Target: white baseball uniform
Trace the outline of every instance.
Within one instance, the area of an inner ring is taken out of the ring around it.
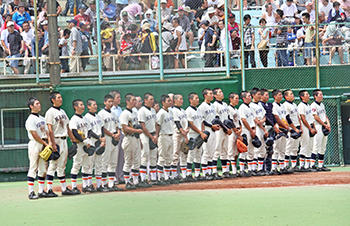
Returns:
[[[309,129],[303,124],[305,123],[300,123],[302,124],[301,126],[303,130],[303,132],[300,138],[300,155],[304,155],[305,157],[310,158],[311,156],[314,139],[314,137],[310,137],[309,133]],[[302,102],[298,105],[298,114],[300,115],[304,115],[306,120],[310,126],[313,124],[314,124],[314,118],[312,114],[311,107],[308,103]]]
[[[328,136],[325,136],[322,131],[322,125],[315,120],[315,127],[317,131],[316,136],[315,134],[313,146],[312,153],[317,155],[318,154],[324,155],[326,150]],[[311,105],[311,110],[313,115],[318,115],[320,119],[324,122],[327,122],[327,119],[325,107],[323,103],[319,103],[315,101]]]
[[[274,152],[272,156],[272,159],[275,159],[279,161],[280,165],[280,168],[282,165],[282,169],[284,167],[284,163],[286,150],[286,138],[283,136],[276,140],[274,142],[273,148]],[[279,103],[273,102],[273,107],[272,111],[273,115],[275,115],[279,116],[280,120],[286,121],[286,111],[283,104]]]
[[[228,146],[228,135],[224,132],[222,128],[218,129],[220,130],[215,131],[216,140],[215,145],[214,159],[216,162],[219,158],[222,160],[227,160],[228,158],[227,154]],[[222,123],[224,120],[228,119],[229,110],[228,109],[228,105],[224,102],[216,100],[213,104],[213,107],[217,117],[218,115]]]
[[[186,110],[187,119],[188,121],[193,123],[199,130],[201,130],[203,119],[201,114],[199,113],[197,108],[192,106],[189,106]],[[187,163],[198,163],[198,165],[201,161],[202,148],[201,146],[198,150],[197,146],[195,149],[189,151],[187,159]],[[190,140],[190,138],[196,139],[199,135],[200,134],[196,132],[191,128],[190,128],[188,136]]]
[[[174,121],[173,127],[175,132],[174,131],[173,138],[173,157],[172,166],[177,166],[177,165],[180,159],[180,166],[186,166],[187,160],[187,156],[182,149],[186,144],[185,143],[185,138],[177,127],[175,123],[175,122],[179,122],[182,128],[182,129],[186,130],[188,127],[188,123],[187,116],[185,110],[179,107],[175,106],[174,106],[172,110]]]
[[[294,126],[300,129],[300,124],[299,119],[298,108],[296,104],[292,102],[286,101],[283,104],[286,111],[286,113],[291,122],[295,125]],[[290,136],[289,137],[287,140],[286,149],[286,155],[289,156],[297,156],[298,151],[299,147],[300,139],[301,138],[295,139]]]
[[[232,173],[235,174],[237,171],[236,161],[236,157],[238,154],[238,152],[236,142],[238,137],[235,132],[231,132],[233,133],[228,137],[228,160],[230,160],[231,165],[232,169]],[[229,116],[233,123],[236,129],[240,129],[241,126],[239,120],[240,122],[240,118],[239,114],[238,109],[230,104],[228,108],[229,108]]]
[[[265,144],[264,139],[264,130],[262,129],[258,126],[256,126],[256,135],[261,142],[263,144],[258,148],[254,147],[254,158],[256,159],[260,158],[259,159],[265,158],[266,152]],[[256,103],[255,102],[251,102],[249,105],[252,110],[254,117],[254,119],[262,120],[265,116],[266,112],[264,108],[260,102]],[[265,122],[263,125],[265,126]]]
[[[238,110],[242,126],[242,135],[246,134],[248,144],[246,153],[241,153],[239,157],[241,159],[250,161],[253,160],[254,156],[254,147],[252,144],[252,139],[251,135],[249,131],[244,125],[242,121],[244,118],[252,129],[255,128],[254,115],[253,111],[248,104],[244,103],[242,103],[239,108]]]

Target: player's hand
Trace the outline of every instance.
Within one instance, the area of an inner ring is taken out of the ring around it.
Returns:
[[[101,141],[101,142],[100,146],[103,147],[105,146],[105,141]]]
[[[227,132],[228,135],[231,135],[232,133],[232,129],[228,129]]]
[[[57,148],[56,144],[51,144],[51,146],[54,152],[57,152]]]
[[[295,131],[298,133],[300,133],[300,131],[297,127]]]
[[[218,125],[212,125],[212,129],[215,131],[219,130],[220,128],[220,126]]]
[[[269,134],[267,130],[264,131],[264,136],[267,137],[269,136]]]
[[[186,136],[185,138],[185,143],[188,144],[189,142],[188,138]]]
[[[313,134],[316,134],[318,132],[316,130],[312,128],[310,132]]]
[[[331,131],[331,127],[327,124],[326,124],[325,128],[330,131]]]
[[[143,134],[143,130],[141,129],[137,129],[136,132],[137,133],[141,134],[142,132]]]
[[[106,140],[105,137],[102,137],[99,139],[101,143],[105,143]]]
[[[155,136],[154,135],[151,139],[154,144],[157,144],[158,138]]]
[[[250,133],[252,138],[254,138],[256,135],[255,130],[251,130]]]
[[[277,134],[282,132],[280,130],[278,127],[274,127],[274,129]]]
[[[201,132],[200,135],[203,140],[207,139],[207,135],[205,133]]]

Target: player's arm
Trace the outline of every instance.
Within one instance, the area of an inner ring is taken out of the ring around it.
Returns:
[[[160,129],[161,127],[157,122],[155,126],[156,128],[156,137],[159,137]]]
[[[184,137],[187,138],[187,131],[184,130],[181,125],[180,121],[174,121],[175,124],[177,128]]]
[[[67,129],[68,135],[72,142],[78,143],[78,140],[76,139],[68,125],[67,123]]]
[[[201,135],[200,136],[203,138],[201,139],[206,139],[207,135],[202,132],[202,130],[201,130],[194,125],[193,121],[188,121],[189,127],[197,133]]]
[[[287,115],[286,117],[288,125],[295,131],[298,133],[299,133],[299,131],[295,126],[290,117],[290,115]]]
[[[279,126],[284,128],[288,130],[289,130],[289,127],[283,123],[279,116],[278,115],[274,115],[275,118],[277,123]]]
[[[141,126],[143,133],[153,141],[151,142],[157,143],[157,136],[153,136],[146,127],[144,122],[139,122]]]
[[[241,120],[243,124],[247,129],[250,133],[252,138],[256,137],[255,136],[255,132],[254,129],[251,128],[249,124],[245,118],[241,118]]]
[[[55,139],[53,131],[53,125],[51,124],[47,124],[48,130],[48,135],[49,135],[48,137],[51,143],[53,149],[56,153],[57,149]]]
[[[41,144],[43,144],[45,146],[49,145],[42,139],[40,137],[36,131],[30,131],[31,135],[33,136],[34,140]]]
[[[320,124],[325,127],[327,127],[327,124],[323,122],[317,114],[315,114],[313,115],[315,120]]]
[[[139,134],[143,132],[143,130],[141,129],[136,129],[125,124],[122,124],[122,128],[123,130],[126,134],[130,134],[139,133]]]
[[[114,134],[105,128],[103,127],[104,134],[108,136],[113,137]]]
[[[328,117],[326,114],[326,118],[327,126],[329,127],[325,127],[330,131],[331,131],[330,122]]]

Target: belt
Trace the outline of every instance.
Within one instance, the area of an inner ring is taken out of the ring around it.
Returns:
[[[255,128],[256,127],[252,127],[250,128],[254,130]]]
[[[65,136],[61,137],[55,137],[55,139],[59,139],[66,140],[68,138]]]
[[[166,136],[172,136],[174,134],[161,134],[159,135]]]

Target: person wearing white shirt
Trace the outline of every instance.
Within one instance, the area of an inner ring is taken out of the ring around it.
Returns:
[[[283,5],[282,3],[281,10],[283,11],[283,15],[286,17],[287,21],[293,22],[294,21],[294,17],[295,15],[298,11],[296,6],[294,2],[293,4],[293,0],[286,0],[286,1]]]
[[[24,56],[26,58],[30,56],[30,54],[32,51],[31,43],[35,36],[34,33],[33,28],[32,30],[28,22],[25,22],[22,24],[23,30],[21,34],[22,37],[25,45],[25,49]],[[24,74],[28,74],[31,64],[31,60],[25,59],[23,62],[24,66],[25,66],[24,70]]]
[[[329,134],[331,131],[330,122],[328,116],[327,116],[324,104],[322,103],[323,99],[323,94],[321,90],[317,89],[313,91],[314,102],[311,105],[311,109],[313,116],[315,120],[315,128],[317,132],[315,136],[313,146],[311,158],[311,166],[312,168],[315,163],[316,159],[317,156],[318,160],[318,171],[329,171],[331,170],[325,167],[324,166],[324,156],[326,151],[328,134],[326,135],[324,134],[323,129],[328,130]]]
[[[242,126],[242,136],[246,136],[247,140],[247,152],[243,153],[240,153],[239,157],[240,165],[240,176],[242,177],[251,176],[252,174],[253,169],[252,164],[254,156],[254,147],[252,143],[252,139],[256,136],[256,125],[254,119],[254,115],[253,111],[250,107],[249,105],[251,102],[251,95],[250,93],[246,91],[242,91],[241,94],[241,98],[243,101],[238,110],[239,110],[239,114]],[[249,164],[248,165],[248,173],[245,172],[245,163]]]
[[[289,127],[286,118],[286,111],[284,107],[281,103],[281,102],[283,98],[282,92],[279,90],[273,90],[272,94],[275,101],[273,103],[273,108],[272,112],[276,120],[275,130],[278,136],[280,132],[286,131],[285,132],[286,135],[289,130]],[[281,136],[276,140],[274,142],[273,148],[274,152],[272,156],[272,173],[274,174],[287,173],[284,162],[285,162],[286,144],[286,138],[285,136]],[[277,162],[278,160],[279,167],[279,171],[277,171]]]
[[[315,23],[316,18],[315,9],[313,9],[313,4],[312,2],[308,2],[306,5],[306,10],[303,11],[299,14],[302,15],[305,13],[309,13],[310,15],[310,22],[311,24]]]
[[[333,7],[332,3],[329,2],[329,0],[321,0],[319,4],[319,13],[325,12],[324,13],[324,14],[326,17],[326,21],[327,21],[329,13],[332,9]]]
[[[302,90],[299,92],[299,96],[301,100],[301,101],[298,106],[298,114],[300,115],[301,123],[301,128],[303,132],[301,135],[300,140],[299,164],[299,171],[303,172],[308,171],[309,171],[312,149],[314,140],[314,136],[317,132],[314,126],[314,120],[309,103],[310,96],[308,92],[306,90]]]

